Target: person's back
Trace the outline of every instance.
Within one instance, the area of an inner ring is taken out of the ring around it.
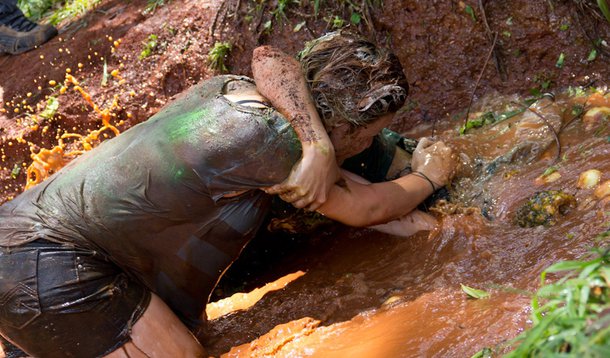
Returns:
[[[235,81],[254,86],[248,79],[235,76],[220,76],[193,87],[156,115],[78,158],[49,179],[0,207],[0,246],[16,246],[38,239],[99,251],[108,259],[139,279],[155,292],[187,322],[198,323],[209,294],[221,274],[236,258],[245,244],[257,230],[267,211],[269,196],[260,190],[248,190],[277,184],[287,177],[293,165],[300,158],[300,145],[292,128],[274,109],[248,107],[230,102],[222,93]],[[245,190],[244,194],[228,198],[233,193]]]

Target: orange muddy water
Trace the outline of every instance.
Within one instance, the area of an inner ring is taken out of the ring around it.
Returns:
[[[298,270],[306,272],[282,289],[270,292],[248,310],[237,311],[211,321],[209,347],[212,353],[232,357],[274,356],[283,357],[400,357],[433,356],[467,357],[487,346],[506,352],[508,342],[528,326],[530,298],[527,293],[536,290],[541,270],[559,260],[580,257],[596,245],[595,236],[608,228],[609,197],[599,198],[593,194],[598,185],[588,189],[577,189],[578,176],[587,169],[599,169],[602,174],[600,183],[610,180],[610,133],[607,116],[592,108],[610,105],[610,97],[596,96],[558,96],[555,100],[541,99],[524,112],[504,121],[468,131],[467,135],[457,136],[458,121],[448,122],[434,129],[436,137],[445,140],[460,154],[458,176],[449,192],[453,204],[437,205],[434,211],[441,222],[437,229],[407,238],[394,237],[367,230],[334,228],[313,239],[259,237],[228,277],[248,275],[250,269],[270,280]],[[515,213],[536,191],[560,190],[576,198],[577,206],[564,215],[558,214],[556,226],[523,228],[516,224]],[[523,109],[520,98],[504,96],[483,101],[471,111],[471,119],[489,110],[497,114]],[[492,293],[488,299],[470,299],[461,289],[460,283]],[[563,125],[560,135],[561,152],[557,163],[557,144],[545,120],[557,130]],[[416,127],[411,134],[431,134],[431,125]],[[577,119],[572,111],[583,105],[587,114]],[[259,255],[258,263],[251,264],[249,250]],[[558,175],[541,176],[551,165]],[[279,240],[297,241],[292,246]],[[273,245],[285,246],[274,252]]]

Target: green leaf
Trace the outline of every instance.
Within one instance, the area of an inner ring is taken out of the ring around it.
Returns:
[[[542,176],[545,177],[557,171],[558,170],[557,167],[553,166],[552,166],[548,168],[543,172]]]
[[[491,348],[487,347],[485,347],[470,358],[489,358],[493,357],[493,352]]]
[[[356,25],[360,24],[361,20],[361,15],[356,12],[354,12],[351,14],[350,21],[351,23],[355,25]]]
[[[463,292],[464,292],[471,297],[477,299],[487,298],[491,296],[488,292],[470,287],[465,285],[461,284],[461,288]]]
[[[470,5],[466,5],[466,6],[464,10],[467,14],[471,16],[472,20],[476,22],[476,16],[473,9]]]
[[[561,25],[560,28],[561,31],[565,31],[569,29],[569,24],[565,23]]]
[[[14,166],[11,172],[11,178],[16,180],[21,171],[21,167],[17,164],[14,164]]]
[[[59,107],[59,100],[55,97],[49,97],[48,101],[47,99],[47,104],[44,110],[40,113],[40,117],[42,117],[48,119],[52,119],[56,113]]]
[[[607,21],[610,23],[610,7],[608,4],[607,0],[597,0],[598,7],[599,7],[601,11],[604,15]]]
[[[314,13],[316,17],[319,13],[320,5],[320,0],[315,0],[314,3]]]
[[[306,23],[306,21],[303,21],[299,23],[294,27],[293,32],[299,32]]]
[[[596,59],[597,55],[597,51],[596,49],[592,49],[587,58],[587,61],[590,62],[594,61]]]
[[[563,261],[552,265],[545,270],[545,272],[550,273],[565,271],[577,270],[583,268],[587,263],[580,261]]]
[[[565,56],[565,54],[564,53],[560,53],[559,57],[555,65],[558,68],[562,68],[564,64]]]

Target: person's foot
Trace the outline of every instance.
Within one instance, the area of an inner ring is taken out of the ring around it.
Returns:
[[[53,26],[47,25],[39,25],[27,19],[21,11],[16,6],[8,5],[0,3],[0,54],[6,53],[11,54],[17,54],[31,50],[47,41],[57,35],[57,31]]]

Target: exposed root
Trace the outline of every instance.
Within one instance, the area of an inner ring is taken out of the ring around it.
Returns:
[[[598,53],[603,55],[606,60],[610,59],[610,49],[606,46],[600,43],[601,36],[600,35],[600,26],[608,26],[608,23],[605,18],[600,12],[597,4],[587,0],[575,0],[570,2],[574,3],[575,11],[573,11],[573,16],[584,34]]]
[[[500,57],[500,49],[497,43],[493,50],[493,54],[495,66],[497,71],[501,79],[504,83],[507,79],[506,76],[506,72]],[[494,37],[494,33],[491,29],[487,20],[486,12],[484,6],[484,0],[479,0],[479,6],[483,23],[485,27],[486,31],[486,35],[489,41],[492,41]]]
[[[209,28],[208,34],[210,38],[214,37],[218,24],[224,23],[227,16],[231,16],[235,17],[241,5],[241,0],[223,0],[220,5]],[[231,14],[229,15],[230,10]]]
[[[554,162],[555,163],[559,162],[561,155],[562,150],[561,149],[561,145],[558,132],[548,120],[541,114],[536,111],[530,107],[524,106],[523,104],[515,102],[511,102],[514,104],[521,107],[522,109],[527,110],[531,112],[542,120],[549,129],[553,135],[557,148],[557,153]]]
[[[487,56],[480,73],[478,77],[471,95],[467,109],[464,122],[464,127],[467,124],[471,108],[474,98],[477,89],[479,85],[488,63],[494,51],[498,37],[498,33],[494,33],[493,41]]]

